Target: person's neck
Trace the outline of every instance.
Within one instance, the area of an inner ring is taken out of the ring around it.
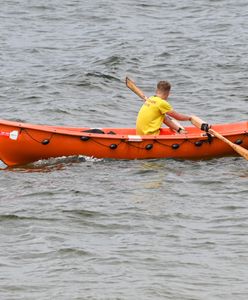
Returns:
[[[157,93],[156,92],[156,96],[159,97],[164,100],[167,100],[168,96],[168,95]]]

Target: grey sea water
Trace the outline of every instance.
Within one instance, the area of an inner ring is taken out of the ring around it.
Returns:
[[[201,161],[156,160],[136,161],[97,160],[93,158],[72,157],[40,161],[26,167],[0,170],[0,299],[8,300],[55,299],[150,299],[196,300],[215,299],[248,299],[248,216],[247,162],[241,158],[226,158]],[[66,1],[0,0],[0,87],[1,118],[42,124],[101,127],[133,127],[141,101],[125,87],[124,79],[127,74],[149,95],[153,94],[157,80],[166,79],[172,83],[171,103],[178,111],[195,114],[211,123],[247,121],[248,85],[248,4],[246,0],[130,1],[97,0],[91,1]]]

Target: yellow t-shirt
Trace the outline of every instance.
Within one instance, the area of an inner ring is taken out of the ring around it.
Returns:
[[[166,101],[161,98],[156,96],[152,96],[144,103],[139,112],[137,117],[136,124],[136,134],[141,135],[155,135],[159,134],[160,130],[159,130],[161,127],[166,113],[172,110],[173,110],[172,106]]]

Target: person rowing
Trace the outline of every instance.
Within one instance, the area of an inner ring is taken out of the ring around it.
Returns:
[[[180,121],[191,121],[191,116],[189,115],[180,113],[174,110],[171,104],[167,100],[169,96],[171,88],[171,84],[167,81],[159,81],[156,90],[156,94],[147,99],[141,107],[137,117],[136,124],[136,134],[141,135],[159,135],[161,127],[163,123],[173,130],[181,134],[187,133],[184,129],[173,122],[170,117]]]

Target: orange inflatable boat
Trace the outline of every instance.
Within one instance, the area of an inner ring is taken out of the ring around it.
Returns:
[[[207,159],[226,156],[234,156],[238,155],[230,146],[212,135],[206,133],[195,127],[186,127],[187,134],[178,134],[167,128],[162,129],[160,135],[154,136],[142,136],[136,135],[134,128],[103,128],[99,129],[38,125],[4,120],[0,120],[0,160],[9,166],[14,166],[27,164],[38,160],[64,156],[81,155],[98,158],[123,159],[131,160],[132,159],[172,158],[181,159]],[[213,129],[234,143],[240,145],[244,148],[248,149],[248,122],[239,122],[241,123],[220,124],[212,125]]]

